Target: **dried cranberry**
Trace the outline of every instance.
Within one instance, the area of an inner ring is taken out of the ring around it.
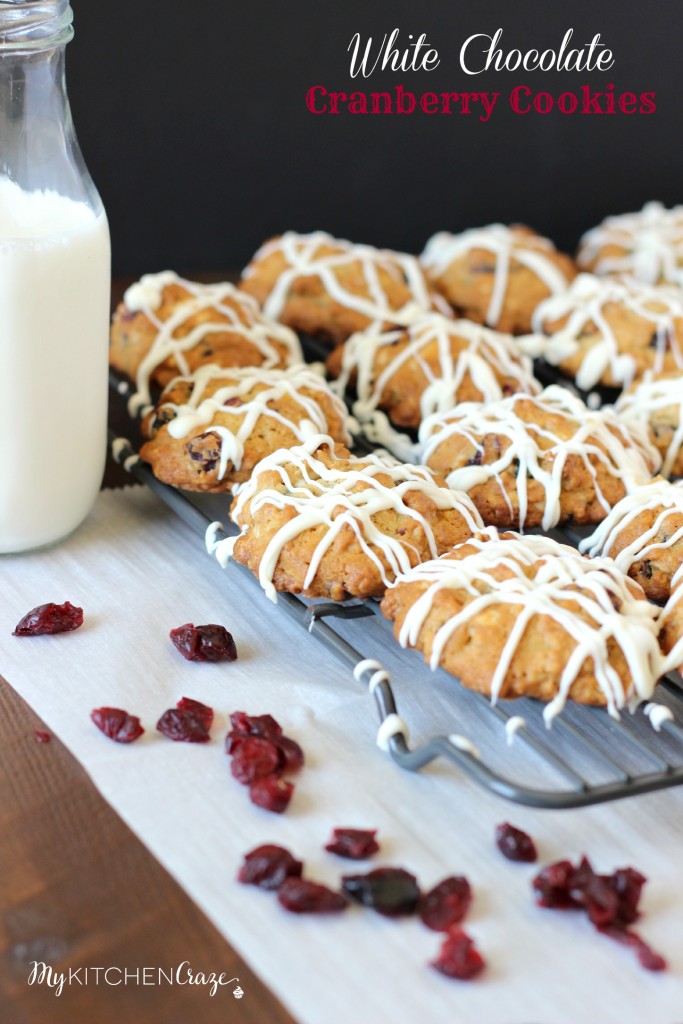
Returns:
[[[325,846],[326,850],[348,859],[364,859],[377,852],[380,848],[375,838],[378,830],[365,830],[349,828],[334,828],[331,841]]]
[[[435,931],[447,931],[463,919],[471,903],[472,897],[471,887],[467,879],[462,876],[451,876],[439,883],[428,893],[421,898],[419,909],[420,918],[425,925]]]
[[[214,712],[212,708],[198,701],[184,697],[178,701],[176,706],[179,710],[189,712],[201,721],[207,730],[210,730],[214,717]]]
[[[272,738],[282,735],[282,729],[278,722],[269,714],[257,716],[250,716],[246,712],[238,711],[230,714],[230,719],[233,731],[238,733],[261,736]]]
[[[251,784],[249,795],[252,802],[266,810],[276,813],[283,813],[290,802],[294,789],[294,785],[274,775],[268,775]]]
[[[281,905],[290,912],[299,913],[323,913],[338,912],[345,909],[348,905],[347,899],[340,893],[332,890],[323,885],[299,877],[287,877],[278,889],[277,897]]]
[[[272,741],[279,751],[282,765],[282,771],[286,773],[297,772],[304,764],[304,754],[302,749],[298,743],[289,737],[283,735],[274,737]]]
[[[156,726],[157,730],[170,739],[175,741],[195,743],[204,743],[210,741],[209,731],[205,723],[205,716],[196,714],[191,711],[177,708],[166,710],[159,719]]]
[[[233,637],[222,625],[210,624],[197,626],[187,623],[170,631],[169,635],[176,648],[187,660],[199,662],[217,662],[227,660],[233,661],[237,659],[237,651]]]
[[[83,609],[75,606],[68,601],[63,604],[47,603],[36,607],[26,614],[17,625],[12,635],[20,637],[59,633],[75,630],[83,624]]]
[[[293,876],[300,877],[302,872],[303,866],[302,862],[296,860],[288,850],[280,846],[267,844],[258,847],[245,855],[244,862],[238,873],[238,879],[241,883],[254,885],[267,890],[277,889],[287,877]]]
[[[534,862],[537,858],[537,851],[532,838],[526,833],[508,823],[504,823],[497,826],[495,832],[495,841],[498,848],[508,860],[519,862]]]
[[[544,868],[532,882],[539,905],[552,908],[584,910],[599,932],[635,949],[641,964],[649,970],[663,970],[666,965],[665,960],[657,954],[635,933],[626,927],[639,917],[638,905],[646,878],[632,867],[618,869],[610,875],[597,875],[588,858],[584,857],[576,868],[568,861],[562,861]]]
[[[125,710],[109,707],[102,707],[91,711],[91,718],[95,725],[109,738],[120,743],[129,743],[139,738],[144,732],[138,717],[128,714]]]
[[[381,914],[391,917],[409,915],[414,913],[420,897],[420,893],[415,876],[400,868],[378,868],[364,875],[346,876],[342,878],[342,888],[347,895],[356,901],[375,910]]]
[[[51,735],[48,731],[37,729],[34,732],[34,737],[36,741],[41,744],[45,744],[49,743],[51,739]]]
[[[608,926],[597,929],[603,934],[626,946],[634,949],[641,965],[646,969],[653,971],[660,971],[668,968],[666,959],[656,952],[636,933],[627,929],[614,926]]]
[[[265,737],[251,736],[246,736],[240,743],[234,751],[231,766],[232,775],[243,785],[249,785],[266,776],[281,773],[282,761],[279,751],[275,744]]]
[[[476,948],[473,941],[462,929],[452,928],[441,947],[438,958],[429,965],[448,977],[463,980],[470,980],[481,972],[485,966],[485,961]]]

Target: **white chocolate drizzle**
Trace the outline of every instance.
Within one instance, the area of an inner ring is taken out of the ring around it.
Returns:
[[[683,672],[683,609],[679,606],[683,605],[683,562],[677,570],[672,579],[670,597],[662,611],[659,620],[659,626],[662,634],[670,618],[676,616],[679,625],[680,634],[664,660],[663,672],[668,673],[672,671]]]
[[[567,289],[569,281],[559,268],[547,255],[556,251],[552,243],[541,236],[517,231],[501,224],[493,224],[479,229],[471,229],[459,234],[440,232],[430,238],[420,259],[424,267],[434,276],[441,275],[452,262],[473,249],[483,249],[495,257],[495,273],[492,292],[486,316],[486,324],[494,328],[499,322],[508,286],[510,267],[513,260],[531,270],[545,285],[553,296]]]
[[[491,606],[506,604],[519,607],[519,613],[507,639],[490,682],[491,702],[496,703],[528,624],[537,616],[552,617],[575,643],[559,679],[557,693],[543,711],[547,724],[561,711],[586,659],[592,660],[594,676],[613,718],[625,705],[633,706],[650,698],[663,667],[657,639],[657,608],[637,595],[638,588],[608,559],[588,560],[571,547],[537,535],[501,540],[495,530],[491,529],[465,543],[476,550],[459,560],[447,555],[423,563],[397,579],[392,586],[423,581],[428,587],[408,610],[397,635],[402,647],[415,646],[437,595],[443,590],[463,591],[462,609],[442,623],[431,640],[430,668],[437,669],[452,634]],[[620,648],[630,671],[626,689],[609,658],[610,640]],[[589,622],[565,607],[568,602],[579,605]],[[504,566],[507,578],[500,580],[495,572]]]
[[[621,395],[615,404],[615,408],[625,421],[637,422],[655,431],[656,425],[653,421],[658,413],[666,410],[673,409],[677,418],[677,425],[672,428],[672,436],[666,451],[661,471],[663,476],[669,477],[683,448],[683,369],[680,376],[669,376],[657,378],[649,373],[634,385],[632,390]]]
[[[172,270],[159,273],[145,275],[124,293],[124,306],[130,312],[143,313],[156,329],[154,342],[142,360],[136,374],[136,391],[129,400],[129,410],[132,416],[151,405],[150,380],[155,370],[172,356],[182,375],[190,372],[184,353],[198,346],[212,335],[229,333],[241,336],[260,353],[264,369],[304,361],[298,338],[289,328],[269,320],[263,315],[254,299],[229,283],[201,284],[180,278]],[[179,285],[190,294],[175,306],[170,316],[161,321],[156,311],[162,303],[164,288],[172,284]],[[212,310],[219,316],[214,320],[200,320],[183,338],[176,335],[187,321],[205,310]],[[275,343],[279,343],[285,350],[285,356]]]
[[[326,399],[339,421],[342,435],[337,439],[349,445],[352,439],[346,425],[348,417],[346,407],[319,374],[302,363],[283,370],[252,368],[226,369],[212,364],[198,367],[189,377],[179,377],[170,383],[162,395],[157,411],[169,409],[175,417],[168,422],[168,433],[175,439],[211,433],[219,438],[220,448],[218,479],[224,479],[229,461],[236,471],[241,468],[245,444],[260,424],[261,419],[268,419],[287,428],[300,443],[313,434],[329,433],[330,427],[324,405]],[[164,398],[178,383],[187,383],[192,388],[187,402],[179,405]],[[287,397],[298,411],[294,419],[277,410],[277,404]],[[235,417],[234,426],[224,426],[213,422],[218,413]],[[224,384],[211,392],[211,382],[223,380]]]
[[[391,509],[420,525],[433,557],[437,555],[436,543],[429,521],[405,502],[403,497],[418,490],[439,509],[457,511],[471,532],[481,528],[481,517],[468,497],[438,485],[428,468],[395,463],[375,455],[368,455],[360,459],[350,456],[340,459],[334,455],[334,442],[329,436],[318,435],[291,449],[281,449],[261,460],[249,481],[239,488],[230,515],[239,526],[248,501],[252,517],[266,507],[293,510],[296,514],[274,534],[263,553],[259,567],[259,581],[270,600],[277,601],[273,577],[281,552],[286,544],[305,531],[320,526],[327,527],[314,551],[303,584],[304,590],[311,585],[324,555],[344,527],[350,527],[364,553],[377,568],[386,585],[397,573],[408,570],[416,550],[410,543],[384,533],[372,518],[383,510]],[[260,489],[261,476],[274,471],[279,476],[283,489],[272,487]],[[318,448],[326,449],[332,462],[329,466],[318,455]],[[228,549],[224,540],[217,545],[217,554]],[[391,485],[378,481],[377,476],[389,477]]]
[[[643,712],[650,722],[654,730],[659,732],[666,721],[674,721],[674,716],[670,708],[664,705],[658,704],[653,702],[649,702],[643,707]]]
[[[576,384],[586,392],[599,383],[608,370],[616,382],[629,387],[637,371],[637,363],[633,356],[622,349],[614,331],[605,317],[605,308],[612,304],[626,308],[639,318],[652,325],[654,344],[651,368],[655,373],[667,368],[666,360],[670,355],[676,367],[683,369],[683,339],[678,335],[683,326],[683,294],[672,288],[650,286],[631,280],[618,280],[581,273],[563,294],[551,297],[541,302],[532,315],[532,327],[538,336],[542,335],[546,324],[568,317],[566,325],[547,337],[526,336],[523,348],[531,356],[542,356],[552,365],[558,365],[581,351],[581,335],[597,339],[586,350],[576,376]]]
[[[373,659],[364,659],[357,664],[353,673],[355,679],[360,682],[364,673],[369,672],[373,672],[367,684],[370,692],[374,693],[375,689],[383,682],[390,682],[390,675],[382,666],[379,662]]]
[[[526,726],[526,721],[524,717],[518,715],[514,715],[507,720],[505,724],[506,742],[508,746],[512,746],[517,732]]]
[[[665,281],[683,287],[683,205],[667,209],[659,202],[647,202],[641,211],[608,217],[603,223],[586,232],[581,238],[577,261],[581,267],[593,267],[593,272],[598,275],[625,274],[649,284]],[[602,248],[616,246],[624,251],[619,254],[601,254]]]
[[[613,557],[618,567],[626,574],[635,562],[645,559],[655,551],[683,543],[683,525],[676,529],[671,523],[671,531],[665,540],[657,537],[663,532],[666,521],[673,516],[683,517],[683,482],[674,483],[659,479],[636,489],[617,503],[608,515],[592,534],[581,542],[580,550],[591,557],[599,554],[604,557]],[[652,525],[646,530],[641,530],[632,542],[614,555],[612,550],[619,535],[630,526],[633,521],[643,513],[649,511],[656,512]]]
[[[397,735],[401,735],[407,743],[409,735],[407,724],[399,715],[393,713],[388,715],[382,722],[377,732],[376,743],[383,751],[388,752],[390,748],[390,742],[391,738]]]
[[[351,376],[355,374],[357,399],[353,406],[353,413],[362,424],[368,422],[380,408],[383,392],[393,377],[408,362],[415,362],[428,382],[420,397],[421,419],[438,412],[447,412],[457,403],[459,391],[467,375],[480,393],[483,403],[505,397],[500,380],[507,379],[515,383],[515,391],[533,394],[540,390],[540,385],[533,375],[531,360],[522,353],[512,336],[498,333],[466,320],[452,320],[435,313],[427,313],[417,319],[405,331],[397,330],[384,330],[378,325],[350,337],[343,345],[341,371],[336,385],[343,395],[348,387]],[[396,349],[395,355],[380,372],[376,371],[377,358],[403,340],[408,343]],[[425,358],[424,350],[435,343],[437,347],[438,363],[436,371]]]
[[[624,426],[611,409],[590,410],[581,399],[558,385],[550,385],[538,396],[514,396],[487,404],[463,403],[449,413],[427,417],[419,430],[419,442],[422,461],[429,465],[438,448],[455,434],[462,437],[481,454],[486,435],[495,435],[510,442],[491,464],[469,465],[453,469],[446,477],[449,486],[467,492],[494,479],[512,514],[512,506],[500,475],[517,461],[516,484],[520,527],[524,526],[528,510],[528,480],[540,482],[546,494],[542,525],[545,530],[560,522],[564,467],[569,456],[580,458],[594,482],[596,497],[607,514],[611,507],[599,487],[595,464],[600,463],[611,477],[619,479],[628,493],[649,480],[660,461],[659,454],[651,444],[645,428]],[[561,417],[573,433],[566,441],[539,424],[522,418],[516,411],[519,402],[531,403],[538,408],[539,420],[544,416]]]
[[[276,252],[281,252],[286,264],[263,305],[263,312],[276,320],[282,315],[291,286],[298,277],[317,277],[331,299],[342,306],[366,317],[371,322],[409,323],[416,313],[432,308],[434,298],[429,292],[420,266],[416,258],[407,254],[372,247],[334,238],[321,230],[306,235],[290,231],[267,242],[257,252],[241,276],[247,280],[257,272],[257,264]],[[389,275],[409,290],[411,297],[401,308],[393,309],[382,286],[379,270]],[[356,264],[360,267],[366,288],[366,295],[349,292],[336,272],[350,264]],[[330,247],[335,251],[327,255],[319,255],[319,249]]]
[[[477,759],[481,759],[481,753],[474,743],[469,739],[463,735],[459,734],[452,734],[448,736],[449,742],[457,749],[466,753]]]

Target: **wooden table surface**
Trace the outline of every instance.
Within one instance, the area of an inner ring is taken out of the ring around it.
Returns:
[[[291,1017],[99,794],[87,775],[56,736],[46,745],[35,741],[34,730],[47,728],[0,675],[0,1024],[171,1024],[186,1024],[193,1019],[202,1024],[294,1024]],[[33,960],[49,962],[59,970],[82,967],[158,968],[168,971],[189,959],[194,972],[226,972],[228,978],[238,977],[245,996],[239,1001],[232,996],[232,986],[221,989],[213,999],[202,988],[132,984],[115,986],[65,986],[59,998],[46,985],[29,985],[27,980]],[[104,480],[107,486],[118,486],[127,480],[122,470],[109,462]],[[116,280],[113,289],[114,303],[120,299],[126,280]]]

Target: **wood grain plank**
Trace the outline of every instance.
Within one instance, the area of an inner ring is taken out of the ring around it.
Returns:
[[[193,1019],[205,1024],[294,1024],[289,1015],[99,794],[85,772],[55,736],[47,745],[35,742],[34,729],[46,727],[0,676],[0,941],[0,1021],[4,1024],[120,1024],[124,1019],[146,1024],[185,1024]],[[132,971],[147,966],[168,970],[189,959],[194,972],[226,972],[227,978],[238,977],[245,996],[237,1002],[229,985],[211,998],[203,988],[137,985],[65,987],[59,999],[45,986],[28,986],[27,980],[32,960],[49,962],[60,970],[71,967],[114,966]]]

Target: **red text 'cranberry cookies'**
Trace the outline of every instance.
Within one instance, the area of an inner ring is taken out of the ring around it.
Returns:
[[[237,876],[239,881],[245,884],[251,884],[267,890],[277,890],[287,877],[301,877],[303,866],[301,861],[296,860],[288,850],[276,845],[266,844],[256,848],[246,855]]]
[[[238,655],[233,637],[223,625],[211,624],[197,626],[187,623],[170,631],[169,635],[174,645],[186,660],[200,662],[235,661]]]
[[[83,624],[83,609],[75,606],[68,601],[63,604],[48,603],[36,607],[26,614],[17,625],[12,635],[21,637],[60,633],[74,630]]]
[[[109,738],[120,743],[129,743],[139,738],[144,732],[138,717],[128,714],[125,710],[111,707],[102,707],[91,711],[91,718],[95,725]]]
[[[325,849],[339,856],[350,859],[364,859],[379,851],[380,847],[376,840],[377,830],[365,830],[349,828],[334,828],[331,840],[326,844]]]

